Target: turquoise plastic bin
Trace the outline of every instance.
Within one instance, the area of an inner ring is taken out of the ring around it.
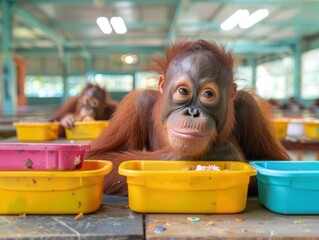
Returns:
[[[282,214],[319,214],[319,161],[254,161],[249,163],[257,169],[258,192],[261,204],[271,211]]]

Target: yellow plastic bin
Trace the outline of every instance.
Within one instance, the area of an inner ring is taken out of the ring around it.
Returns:
[[[250,176],[256,175],[256,170],[248,164],[243,162],[211,161],[170,161],[148,160],[144,161],[136,160],[122,162],[119,168],[119,174],[127,176],[129,208],[133,211],[147,213],[235,213],[243,211],[246,207],[248,187]],[[194,165],[215,165],[219,167],[221,171],[204,171],[184,170],[188,167]]]
[[[19,141],[36,141],[34,142],[43,141],[47,141],[56,140],[58,137],[58,131],[60,124],[57,122],[16,122],[12,124],[16,127],[16,129],[17,137]]]
[[[289,120],[290,119],[282,118],[277,118],[273,119],[273,120],[276,136],[279,138],[285,138],[287,135],[287,131]]]
[[[319,120],[307,120],[305,124],[305,135],[308,137],[312,138],[319,139]]]
[[[108,125],[110,123],[107,121],[85,121],[83,122],[75,122],[74,127],[70,129],[65,128],[66,138],[66,139],[71,140],[88,140],[97,138]]]
[[[112,168],[112,163],[108,161],[90,160],[84,160],[81,170],[69,171],[0,171],[0,193],[1,199],[0,210],[0,214],[69,214],[88,213],[96,211],[99,207],[102,201],[104,182],[104,175],[108,174]]]

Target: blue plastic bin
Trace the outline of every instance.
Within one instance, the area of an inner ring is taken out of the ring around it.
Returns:
[[[274,212],[282,214],[319,214],[319,161],[254,161],[249,163],[257,169],[257,175],[259,200],[265,207]]]

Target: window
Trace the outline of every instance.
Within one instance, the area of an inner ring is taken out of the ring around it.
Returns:
[[[74,96],[81,92],[85,86],[88,81],[86,77],[87,76],[69,76],[67,79],[68,89],[69,93],[68,96]]]
[[[135,88],[138,89],[150,89],[157,90],[158,88],[158,81],[159,77],[158,74],[150,72],[137,72],[135,75]]]
[[[122,75],[102,74],[96,74],[94,78],[94,82],[107,89],[107,91],[112,92],[128,92],[132,90],[133,90],[133,75],[128,74]]]
[[[286,58],[262,64],[257,67],[257,76],[256,85],[257,93],[263,97],[269,99],[285,99],[293,96],[294,81],[293,68],[293,62],[291,56]]]
[[[250,66],[239,66],[236,73],[235,74],[235,81],[238,86],[238,89],[251,88],[252,88],[252,67]]]
[[[319,97],[319,60],[318,62],[319,54],[319,49],[316,49],[303,53],[302,58],[302,72],[301,93],[301,97],[305,99],[314,99]]]
[[[26,76],[26,78],[24,87],[25,91],[25,95],[28,97],[36,97],[45,98],[50,97],[62,97],[63,95],[63,78],[60,76],[35,75],[34,75],[33,75]]]

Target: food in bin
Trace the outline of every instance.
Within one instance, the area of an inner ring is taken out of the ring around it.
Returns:
[[[187,170],[202,171],[221,171],[219,166],[215,165],[195,165],[191,166],[188,166],[185,168],[181,170]]]
[[[83,122],[91,121],[95,121],[95,119],[91,117],[87,116],[83,118],[79,121],[85,121]]]
[[[123,162],[119,165],[119,174],[126,176],[128,187],[128,194],[129,206],[132,211],[149,213],[235,213],[243,211],[246,206],[248,188],[250,177],[256,175],[256,171],[253,167],[246,163],[237,161],[184,161],[180,160],[176,161],[162,160],[132,160]],[[216,170],[202,170],[198,171],[192,170],[187,170],[190,166],[195,169],[197,167],[202,169],[207,168]]]

